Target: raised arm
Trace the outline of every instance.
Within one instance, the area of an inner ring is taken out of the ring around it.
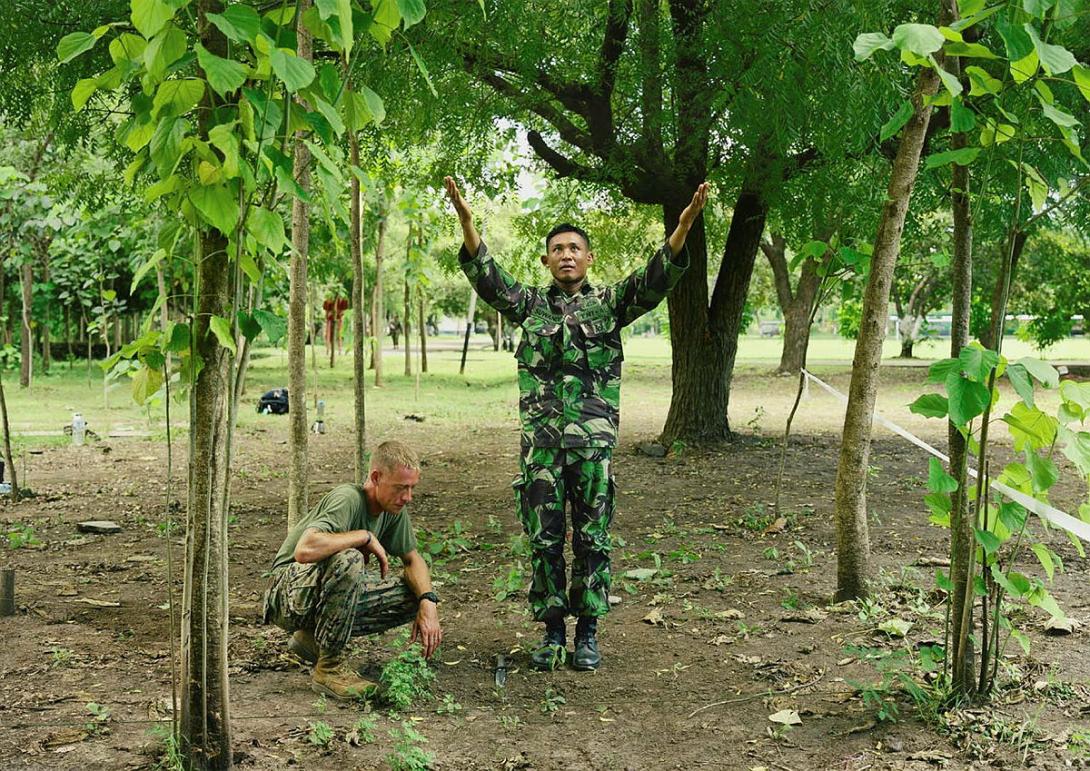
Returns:
[[[685,241],[693,223],[704,207],[708,196],[708,183],[703,183],[697,189],[690,203],[680,216],[678,224],[662,249],[656,252],[644,267],[640,268],[616,285],[614,289],[617,310],[621,325],[626,325],[657,306],[676,285],[689,265],[688,254],[684,251]]]
[[[521,284],[492,260],[473,222],[471,211],[453,179],[449,176],[444,178],[444,186],[461,224],[464,243],[459,255],[459,265],[481,298],[515,324],[521,323],[529,313],[529,293]]]

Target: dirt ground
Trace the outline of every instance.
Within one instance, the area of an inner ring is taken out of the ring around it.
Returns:
[[[433,698],[396,717],[378,709],[374,743],[346,741],[362,707],[325,704],[309,689],[309,669],[286,652],[284,632],[258,623],[263,575],[283,536],[287,423],[276,416],[239,432],[231,544],[231,718],[237,763],[244,769],[388,769],[394,744],[389,732],[410,719],[441,769],[893,769],[1079,766],[1090,747],[1088,661],[1084,630],[1063,638],[1043,635],[1045,615],[1035,610],[1019,618],[1034,643],[1029,657],[1012,644],[994,705],[927,717],[894,687],[887,695],[899,709],[898,721],[879,721],[860,689],[882,678],[858,647],[911,650],[943,638],[933,573],[946,554],[946,532],[929,526],[923,500],[927,461],[902,441],[883,433],[873,448],[869,496],[877,597],[868,606],[830,606],[836,571],[831,499],[838,452],[838,418],[792,441],[778,523],[770,507],[780,455],[775,435],[745,428],[731,445],[653,459],[634,451],[661,426],[662,412],[626,406],[616,464],[619,491],[613,592],[620,601],[602,625],[603,668],[595,673],[530,671],[525,650],[539,638],[521,595],[497,601],[494,581],[509,574],[515,535],[510,481],[517,465],[515,421],[466,427],[428,420],[427,409],[411,410],[425,419],[377,427],[375,439],[398,435],[424,450],[427,466],[411,512],[415,526],[446,534],[455,555],[436,566],[445,639],[434,661]],[[82,447],[55,447],[30,458],[35,499],[0,505],[0,524],[32,524],[41,547],[4,550],[0,565],[17,569],[17,615],[0,619],[0,769],[154,768],[162,745],[148,731],[169,716],[171,667],[167,602],[167,542],[163,536],[166,446],[141,439],[117,439]],[[312,499],[351,476],[350,434],[342,427],[311,443]],[[1087,565],[1060,534],[1051,543],[1067,565],[1053,592],[1072,617],[1085,618]],[[362,671],[374,679],[395,649],[393,633],[355,645]],[[74,524],[87,519],[114,519],[124,530],[116,535],[81,535]],[[766,375],[744,373],[734,388],[759,404]],[[892,639],[877,627],[892,618],[914,622],[906,640]],[[183,501],[184,441],[176,441],[174,496]],[[494,684],[493,659],[502,652],[512,661],[505,689]],[[334,736],[324,748],[309,740],[315,722],[331,725]],[[768,716],[795,709],[802,723],[784,729]],[[1052,500],[1062,507],[1081,492],[1061,487]],[[456,519],[468,543],[449,540]],[[180,539],[174,540],[175,572],[181,560]]]

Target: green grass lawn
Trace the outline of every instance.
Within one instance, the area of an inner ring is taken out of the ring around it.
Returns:
[[[429,342],[438,348],[429,352],[429,373],[405,377],[403,351],[384,352],[385,387],[373,388],[373,373],[368,372],[368,423],[382,425],[419,410],[436,419],[467,425],[509,425],[518,405],[514,361],[510,354],[493,351],[482,334],[474,338],[464,376],[459,374],[460,353],[457,339],[447,335]],[[164,406],[160,399],[141,408],[132,401],[127,377],[103,387],[101,370],[92,366],[90,380],[82,362],[69,369],[66,364],[55,364],[50,375],[37,375],[30,389],[19,388],[13,371],[4,376],[9,415],[18,447],[35,447],[69,441],[63,437],[31,433],[58,431],[71,422],[72,412],[81,412],[91,428],[101,434],[124,429],[164,434]],[[670,348],[667,339],[635,336],[626,341],[625,414],[645,409],[662,410],[669,401]],[[352,415],[351,357],[340,357],[331,371],[323,348],[318,349],[317,371],[308,372],[308,397],[324,399],[329,421]],[[251,362],[246,396],[238,414],[242,429],[265,419],[254,411],[260,393],[286,384],[287,353],[280,349],[257,349]],[[817,372],[844,377],[850,365],[854,343],[834,336],[818,336],[812,341],[809,359]],[[748,336],[739,341],[738,372],[758,375],[778,362],[782,339]],[[743,420],[774,392],[793,390],[793,385],[781,380],[755,395],[732,397],[732,417]],[[1062,341],[1045,353],[1052,361],[1090,361],[1090,339],[1076,338]],[[915,349],[922,361],[946,357],[947,340],[924,342]],[[1007,337],[1003,349],[1010,359],[1039,354],[1027,344]],[[184,400],[172,404],[172,426],[183,431],[188,417]],[[888,340],[883,353],[888,360],[900,353],[897,341]],[[896,399],[911,398],[912,386]],[[898,385],[890,382],[891,397]]]

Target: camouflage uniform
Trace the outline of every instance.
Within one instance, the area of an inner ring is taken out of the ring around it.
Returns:
[[[521,473],[514,483],[517,513],[531,542],[533,575],[529,598],[536,620],[574,615],[599,617],[608,613],[610,526],[615,510],[615,490],[610,458],[617,438],[622,360],[621,329],[660,303],[680,279],[688,265],[688,254],[684,250],[674,259],[665,244],[646,265],[615,285],[597,288],[587,282],[571,297],[554,284],[546,288],[524,287],[491,259],[483,242],[475,256],[462,247],[459,256],[460,265],[482,299],[523,330],[516,352],[520,395],[521,443]],[[571,588],[567,593],[563,546],[566,529],[564,512],[565,500],[572,504],[573,556]]]

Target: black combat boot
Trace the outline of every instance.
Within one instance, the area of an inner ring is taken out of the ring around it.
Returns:
[[[546,630],[541,645],[530,654],[531,666],[536,670],[552,671],[565,664],[567,659],[566,638],[566,628],[563,619],[551,619],[546,622]]]
[[[573,659],[573,666],[576,670],[585,671],[597,670],[601,662],[601,658],[596,637],[597,627],[597,617],[578,617],[575,638],[575,651]]]

